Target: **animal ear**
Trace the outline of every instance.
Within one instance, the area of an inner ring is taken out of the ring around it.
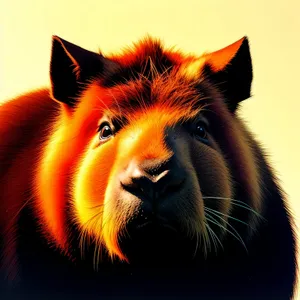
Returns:
[[[98,75],[105,75],[103,74],[117,67],[117,64],[105,58],[101,55],[84,49],[62,39],[57,36],[52,36],[52,48],[50,68],[51,90],[51,94],[52,98],[69,106],[72,107],[76,104],[77,98],[89,79]]]
[[[252,78],[253,78],[252,71],[252,64],[248,40],[247,37],[243,37],[243,38],[232,44],[222,49],[205,55],[205,68],[210,78],[218,87],[225,97],[228,107],[231,112],[235,112],[240,102],[250,97]]]

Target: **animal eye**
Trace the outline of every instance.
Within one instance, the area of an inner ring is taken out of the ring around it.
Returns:
[[[107,123],[102,124],[99,128],[99,136],[100,140],[105,140],[109,138],[113,135],[113,132],[109,124]]]
[[[202,122],[198,122],[195,127],[194,132],[195,137],[202,140],[207,142],[207,136],[208,138],[207,132],[207,128],[206,124]]]

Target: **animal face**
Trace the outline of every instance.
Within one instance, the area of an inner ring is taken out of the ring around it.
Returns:
[[[239,200],[234,200],[241,188],[247,196],[244,202],[256,211],[260,212],[260,187],[258,171],[249,135],[235,114],[238,103],[248,96],[252,78],[251,65],[247,41],[243,39],[220,51],[197,58],[170,51],[163,50],[159,43],[149,39],[137,45],[134,50],[129,50],[121,55],[107,58],[87,51],[60,39],[54,38],[51,68],[52,96],[61,106],[52,134],[45,146],[36,179],[36,188],[39,195],[38,209],[54,242],[67,252],[69,240],[77,239],[82,251],[92,241],[97,245],[96,249],[105,249],[111,257],[131,262],[137,259],[146,260],[150,255],[164,259],[184,253],[189,260],[196,254],[205,256],[219,246],[229,233],[243,240],[230,223],[233,218],[252,225],[256,223],[255,215],[241,207],[237,209]],[[81,236],[72,238],[69,228],[70,222],[78,227]]]

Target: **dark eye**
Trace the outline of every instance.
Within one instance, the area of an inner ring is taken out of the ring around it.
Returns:
[[[113,132],[109,124],[107,123],[105,123],[99,127],[99,136],[100,140],[105,140],[109,138],[113,135]]]
[[[207,132],[207,128],[206,124],[202,122],[198,122],[195,127],[194,132],[195,137],[202,140],[207,142],[207,137],[208,139]]]

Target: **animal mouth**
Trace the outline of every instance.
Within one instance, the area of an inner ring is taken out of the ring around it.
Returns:
[[[147,219],[139,224],[137,224],[135,228],[137,231],[142,230],[140,231],[147,230],[155,231],[162,230],[169,231],[175,233],[179,233],[179,231],[177,227],[166,220],[162,218],[158,217],[152,217],[151,219]]]
[[[153,218],[142,219],[136,219],[129,224],[126,229],[127,235],[120,237],[119,244],[123,252],[129,260],[130,264],[145,265],[151,266],[156,265],[172,265],[176,262],[178,262],[180,258],[191,258],[190,253],[194,253],[195,246],[180,229],[178,225],[166,219],[158,217],[151,217]]]

